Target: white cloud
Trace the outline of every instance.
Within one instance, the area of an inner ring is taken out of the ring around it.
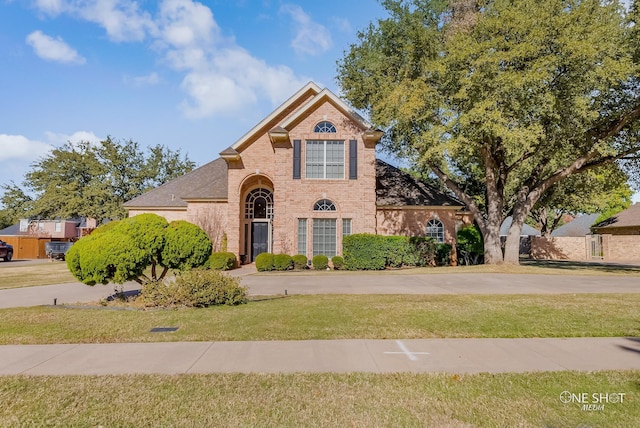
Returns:
[[[16,135],[0,134],[0,162],[11,161],[34,161],[48,153],[53,147],[46,143],[34,140],[30,140],[22,135]]]
[[[185,116],[194,119],[206,117],[216,114],[232,114],[242,110],[245,106],[255,104],[260,97],[266,97],[273,104],[280,102],[285,97],[301,87],[305,81],[298,79],[290,68],[284,66],[276,67],[271,67],[263,61],[255,58],[246,51],[236,46],[216,53],[207,70],[194,70],[189,72],[182,82],[182,87],[192,100],[183,102],[181,106]]]
[[[137,87],[153,86],[158,84],[161,80],[159,75],[155,71],[147,75],[131,77],[125,76],[124,81]]]
[[[300,55],[308,54],[309,55],[318,55],[330,49],[332,45],[332,39],[331,34],[327,28],[313,21],[310,16],[306,14],[300,6],[291,4],[284,4],[280,9],[280,13],[288,14],[292,18],[295,25],[296,35],[291,44],[295,52]]]
[[[75,50],[68,45],[59,37],[55,39],[39,31],[35,31],[27,36],[26,41],[29,45],[33,47],[36,54],[41,58],[47,60],[65,63],[83,64],[87,61]]]
[[[210,8],[199,2],[191,0],[162,0],[154,17],[139,8],[138,3],[132,0],[36,0],[36,8],[51,15],[63,13],[103,26],[112,41],[150,41],[150,45],[170,68],[184,73],[181,87],[187,96],[180,106],[185,116],[192,118],[204,118],[216,114],[234,114],[266,98],[273,104],[280,102],[309,80],[296,77],[292,70],[285,66],[271,66],[261,59],[255,57],[232,40],[223,36]],[[291,13],[299,26],[308,25],[315,34],[300,32],[297,38],[297,49],[308,53],[328,49],[331,37],[325,28],[312,22],[302,9],[291,6]],[[135,84],[155,84],[160,79],[156,73],[146,76],[126,80]],[[315,45],[314,50],[306,45]]]
[[[56,133],[48,131],[49,132],[45,132],[45,136],[48,142],[53,145],[59,146],[68,142],[72,143],[77,143],[83,141],[94,143],[99,143],[102,139],[94,134],[93,132],[87,131],[77,131],[72,134]]]
[[[57,16],[65,10],[66,6],[64,0],[36,0],[35,3],[36,8],[43,12],[53,16]]]
[[[153,21],[148,13],[139,9],[137,1],[125,0],[36,0],[35,7],[40,11],[50,15],[55,16],[65,13],[97,24],[104,28],[111,40],[120,42],[125,41],[142,41],[148,33],[152,33],[156,30]]]

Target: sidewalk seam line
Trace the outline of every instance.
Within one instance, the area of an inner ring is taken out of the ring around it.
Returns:
[[[46,363],[75,349],[81,346],[81,344],[76,344],[71,347],[70,348],[51,356],[51,357],[43,361],[41,361],[37,364],[32,366],[31,367],[20,372],[18,373],[20,374],[24,374],[29,371],[34,369]],[[54,346],[58,344],[51,344],[49,345],[45,345],[48,346]]]
[[[210,342],[209,346],[203,351],[187,369],[184,373],[186,374],[190,373],[193,368],[202,358],[213,346],[217,342],[213,341],[215,342]]]

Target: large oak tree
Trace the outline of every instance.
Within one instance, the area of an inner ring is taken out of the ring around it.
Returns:
[[[34,163],[21,186],[12,183],[3,187],[4,194],[0,199],[4,208],[3,212],[12,223],[22,218],[50,219],[57,218],[89,217],[97,219],[99,223],[104,219],[120,219],[126,216],[122,204],[150,189],[158,186],[193,169],[194,163],[181,154],[180,150],[174,151],[160,145],[153,146],[145,150],[137,142],[115,140],[110,137],[98,143],[85,142],[67,143],[55,149]]]
[[[387,131],[383,141],[388,150],[434,172],[447,187],[472,211],[484,237],[485,263],[518,263],[519,236],[526,217],[545,192],[567,178],[600,166],[634,156],[639,150],[640,86],[638,60],[640,41],[634,21],[637,15],[637,0],[628,14],[616,0],[384,0],[383,4],[390,14],[359,34],[359,42],[351,47],[340,62],[338,80],[345,96],[355,107],[366,111],[374,124]],[[499,234],[501,222],[510,213],[513,217],[503,256]]]

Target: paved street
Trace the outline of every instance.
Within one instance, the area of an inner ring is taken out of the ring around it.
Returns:
[[[555,294],[578,293],[640,293],[640,276],[596,276],[497,274],[467,274],[463,273],[443,274],[412,274],[404,272],[351,272],[263,273],[255,273],[253,266],[246,266],[231,273],[241,277],[241,283],[249,288],[249,293],[253,295],[268,295],[287,294],[468,294]],[[114,285],[101,285],[89,286],[78,283],[20,288],[0,290],[0,308],[27,306],[52,305],[55,298],[58,305],[97,301],[110,296],[114,293]],[[124,285],[124,291],[138,290],[139,286],[135,281]]]

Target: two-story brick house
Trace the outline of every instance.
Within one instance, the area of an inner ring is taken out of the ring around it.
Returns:
[[[376,159],[376,146],[383,133],[375,129],[332,92],[309,83],[286,101],[230,147],[221,152],[219,158],[124,204],[131,216],[145,212],[154,212],[170,220],[182,219],[201,224],[205,221],[217,223],[216,233],[226,233],[228,251],[235,253],[244,261],[252,261],[261,252],[314,255],[319,254],[330,256],[341,254],[343,236],[355,233],[366,233],[390,235],[432,236],[442,242],[454,242],[457,228],[472,221],[470,214],[459,201],[415,179],[394,167]]]

